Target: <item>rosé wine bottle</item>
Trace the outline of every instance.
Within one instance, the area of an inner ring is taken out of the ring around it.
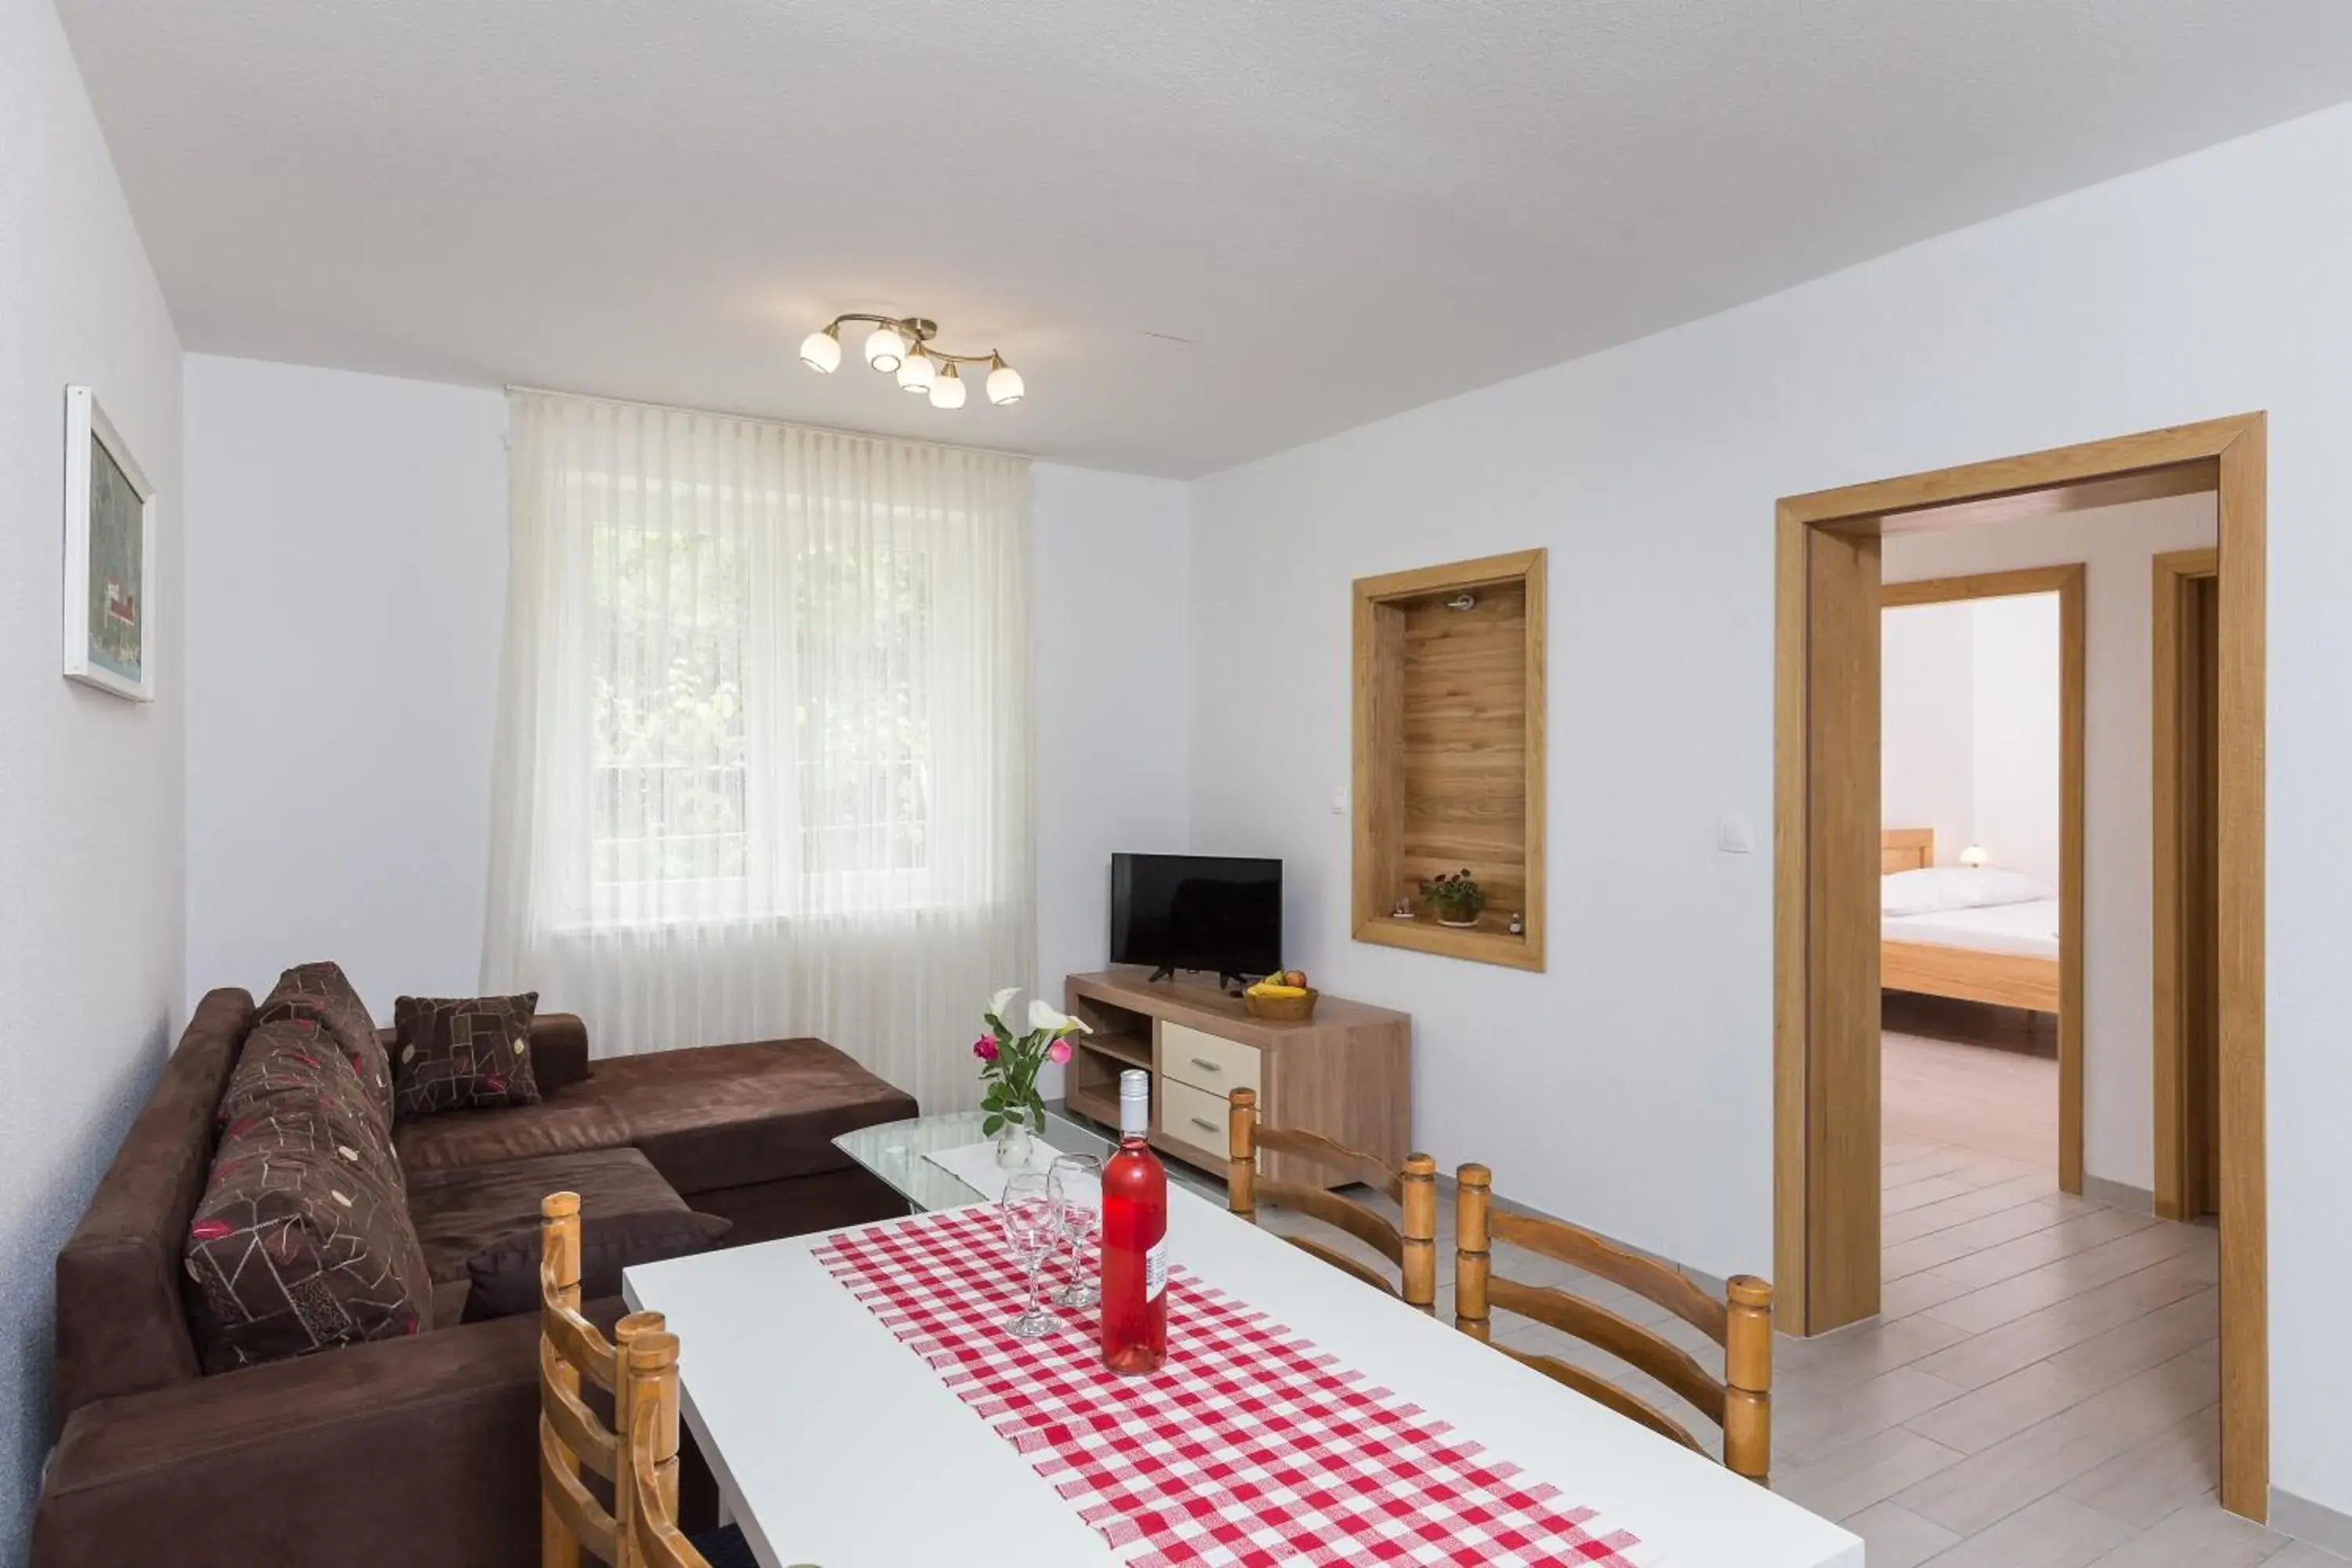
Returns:
[[[1160,1161],[1149,1147],[1150,1078],[1143,1070],[1129,1069],[1120,1076],[1120,1145],[1102,1167],[1100,1340],[1105,1364],[1115,1373],[1143,1375],[1159,1370],[1166,1357],[1167,1176]]]

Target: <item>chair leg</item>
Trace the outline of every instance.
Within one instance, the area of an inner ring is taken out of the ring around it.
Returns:
[[[541,1568],[581,1568],[581,1546],[557,1515],[552,1505],[543,1498],[541,1511]]]

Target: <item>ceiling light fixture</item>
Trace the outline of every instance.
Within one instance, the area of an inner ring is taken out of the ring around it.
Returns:
[[[830,374],[841,363],[840,329],[845,322],[871,323],[874,329],[864,341],[863,353],[867,364],[877,372],[895,374],[898,387],[912,394],[927,394],[933,407],[951,410],[964,406],[969,391],[957,368],[961,364],[988,365],[985,390],[991,403],[1009,406],[1025,396],[1024,378],[994,350],[980,354],[950,353],[933,345],[938,325],[924,318],[896,318],[845,312],[803,340],[799,354],[803,363],[819,374]]]
[[[800,354],[803,363],[819,374],[828,374],[838,367],[842,356],[836,326],[829,326],[824,330],[809,334],[801,346]]]
[[[908,340],[891,325],[878,327],[866,337],[864,346],[864,355],[871,369],[887,374],[898,369],[909,346]],[[832,325],[838,327],[838,321]]]

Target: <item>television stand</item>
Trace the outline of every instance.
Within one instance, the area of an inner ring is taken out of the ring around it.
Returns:
[[[1119,1071],[1137,1068],[1151,1074],[1152,1147],[1221,1178],[1226,1173],[1231,1089],[1247,1086],[1257,1092],[1265,1119],[1276,1126],[1317,1132],[1399,1167],[1410,1151],[1411,1018],[1405,1014],[1323,994],[1311,1020],[1283,1022],[1250,1017],[1240,1000],[1199,982],[1166,982],[1139,966],[1066,977],[1064,1010],[1086,1023],[1094,1033],[1074,1035],[1064,1098],[1068,1110],[1108,1126],[1118,1125]],[[1311,1161],[1268,1152],[1260,1157],[1265,1179],[1328,1187],[1355,1178]]]

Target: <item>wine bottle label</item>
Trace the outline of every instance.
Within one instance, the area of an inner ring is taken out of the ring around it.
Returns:
[[[1165,1237],[1150,1247],[1145,1256],[1145,1301],[1150,1301],[1160,1297],[1165,1288],[1168,1267],[1167,1243]]]

